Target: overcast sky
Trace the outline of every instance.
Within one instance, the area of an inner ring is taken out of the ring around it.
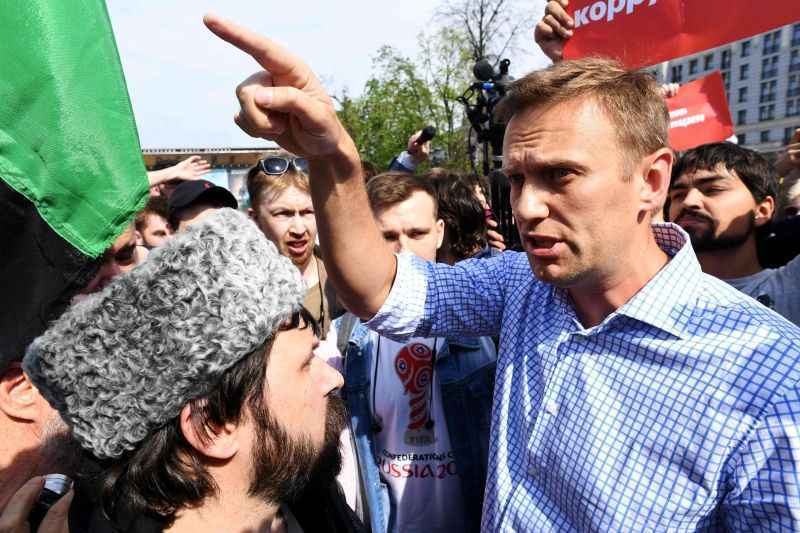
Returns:
[[[237,108],[234,90],[237,84],[258,68],[251,59],[210,34],[202,24],[203,13],[213,12],[231,19],[276,40],[305,59],[332,91],[347,87],[352,95],[359,94],[370,75],[371,59],[382,44],[394,45],[407,55],[416,55],[416,36],[430,21],[436,2],[431,0],[387,0],[353,1],[295,0],[288,2],[239,0],[106,0],[109,10],[138,126],[143,148],[264,146],[266,141],[249,138],[234,125],[231,118]],[[521,42],[528,52],[512,59],[511,73],[516,76],[548,63],[533,42],[532,29]],[[530,10],[537,15],[543,12],[544,0],[530,0]]]

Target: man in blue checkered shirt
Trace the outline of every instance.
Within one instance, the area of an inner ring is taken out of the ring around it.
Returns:
[[[511,201],[525,251],[449,266],[389,253],[372,219],[363,186],[356,147],[338,121],[331,101],[307,66],[278,45],[234,25],[212,20],[212,30],[251,54],[271,75],[255,74],[238,87],[241,110],[236,122],[251,135],[270,138],[308,159],[323,254],[344,304],[382,335],[400,340],[415,336],[500,335],[483,529],[487,531],[790,531],[800,529],[800,396],[800,331],[788,321],[720,281],[702,273],[685,233],[673,224],[651,225],[651,214],[662,207],[674,156],[668,146],[668,111],[651,78],[607,60],[592,58],[561,63],[516,81],[499,110],[509,119],[504,145],[504,169],[511,183]]]

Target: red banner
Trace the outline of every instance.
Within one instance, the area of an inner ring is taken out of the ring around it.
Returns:
[[[683,151],[707,143],[722,141],[732,136],[734,130],[720,72],[716,71],[710,75],[681,86],[676,96],[666,99],[670,115],[670,144],[674,150]]]
[[[631,68],[639,68],[711,48],[800,20],[800,0],[570,0],[568,11],[575,23],[575,30],[572,38],[568,40],[564,50],[564,58],[572,59],[593,55],[618,58]]]

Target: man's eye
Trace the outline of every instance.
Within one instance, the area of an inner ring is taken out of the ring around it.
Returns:
[[[420,239],[425,237],[428,233],[429,232],[420,231],[416,231],[418,232],[412,232],[410,236],[414,239]]]
[[[684,198],[686,194],[686,191],[682,190],[678,190],[680,191],[672,191],[670,194],[670,199],[674,201],[675,200],[680,200]]]
[[[548,180],[557,181],[565,178],[573,172],[569,169],[565,168],[553,168],[545,171],[545,176]]]

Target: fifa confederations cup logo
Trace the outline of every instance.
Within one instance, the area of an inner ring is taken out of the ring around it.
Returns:
[[[395,358],[395,369],[404,386],[404,394],[409,396],[409,405],[410,409],[409,422],[405,436],[405,442],[409,445],[426,445],[434,442],[433,424],[430,411],[432,388],[433,369],[432,352],[431,348],[424,344],[418,343],[413,343],[404,347]]]

